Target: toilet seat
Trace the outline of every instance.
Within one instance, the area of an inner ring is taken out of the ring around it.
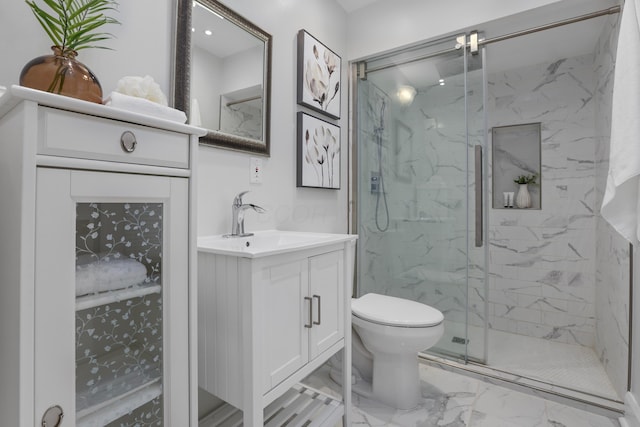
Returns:
[[[370,293],[358,298],[352,300],[352,314],[357,317],[366,321],[386,326],[410,328],[419,328],[436,326],[443,322],[444,318],[443,314],[438,310],[427,305],[413,301],[380,294]]]

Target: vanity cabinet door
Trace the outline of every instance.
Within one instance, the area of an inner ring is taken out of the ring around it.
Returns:
[[[310,359],[313,359],[344,337],[344,285],[343,281],[344,273],[344,251],[341,250],[315,256],[309,258],[309,281],[310,295],[312,299],[313,315],[313,326],[310,330]]]
[[[64,413],[64,425],[87,426],[185,426],[189,424],[188,289],[189,277],[188,182],[186,178],[56,169],[38,167],[37,172],[35,279],[35,372],[35,419],[38,426],[48,408],[59,405]],[[47,419],[48,425],[55,425],[56,420]]]
[[[265,393],[306,364],[309,360],[308,329],[303,326],[309,322],[309,305],[305,299],[308,295],[308,280],[307,259],[271,265],[263,270],[265,277],[264,286],[260,287],[262,296],[264,317],[262,322],[265,353],[262,357],[265,368],[264,389]]]

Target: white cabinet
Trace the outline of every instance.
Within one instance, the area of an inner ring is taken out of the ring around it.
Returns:
[[[19,427],[48,426],[62,426],[197,426],[195,322],[195,236],[189,225],[193,218],[191,170],[199,129],[15,86],[0,101],[0,239],[2,243],[0,301],[0,389],[3,424]],[[121,136],[127,132],[137,140],[133,146],[121,143]]]
[[[314,247],[265,256],[219,251],[199,243],[198,264],[199,314],[199,386],[243,411],[244,426],[263,426],[263,409],[320,366],[341,349],[346,349],[346,360],[350,360],[350,304],[355,236],[338,235],[343,239]],[[346,381],[343,399],[347,408],[350,403],[350,381]],[[350,362],[344,371],[350,380]],[[338,416],[345,415],[347,423],[350,415],[343,410]]]
[[[262,324],[264,329],[264,344],[265,375],[263,392],[267,392],[312,360],[320,355],[344,338],[344,251],[339,250],[294,261],[264,267],[265,284],[260,291],[264,305]]]

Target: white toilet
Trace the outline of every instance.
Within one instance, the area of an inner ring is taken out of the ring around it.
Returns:
[[[354,331],[353,340],[352,362],[355,378],[353,389],[356,393],[372,397],[387,405],[400,409],[410,409],[416,407],[421,401],[420,381],[418,367],[418,353],[429,348],[438,342],[444,333],[443,314],[437,309],[414,301],[372,293],[352,300],[352,322]],[[337,379],[338,374],[331,374],[332,378]]]

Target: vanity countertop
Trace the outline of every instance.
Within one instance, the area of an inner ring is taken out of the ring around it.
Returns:
[[[255,258],[290,252],[356,240],[358,235],[348,234],[340,234],[271,230],[257,231],[252,236],[242,237],[226,237],[222,235],[202,236],[198,237],[198,251],[203,252],[249,258]]]

